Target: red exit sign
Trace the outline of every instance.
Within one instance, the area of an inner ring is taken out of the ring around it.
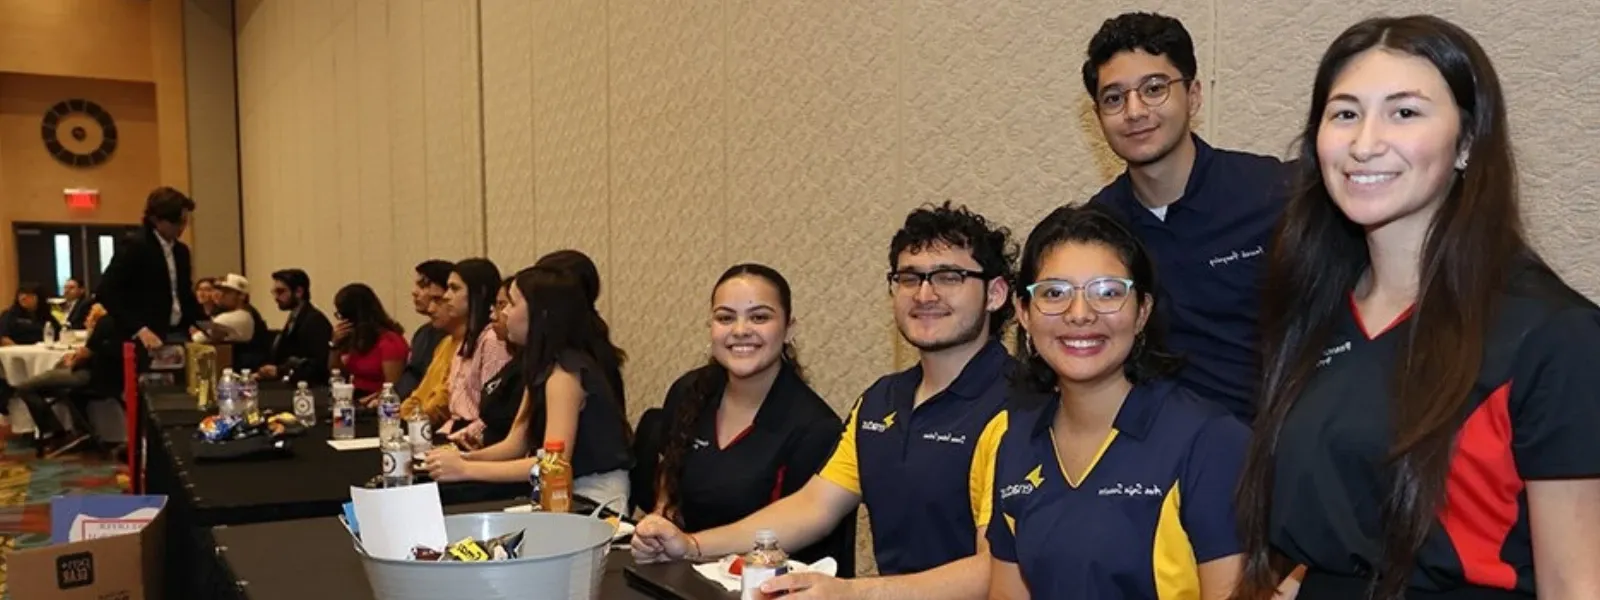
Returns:
[[[95,189],[75,188],[66,188],[64,191],[64,200],[67,207],[73,210],[94,210],[98,208],[100,198],[99,191]]]

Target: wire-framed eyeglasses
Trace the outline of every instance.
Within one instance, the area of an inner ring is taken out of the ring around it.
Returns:
[[[1126,109],[1128,94],[1137,94],[1144,105],[1148,107],[1160,107],[1169,98],[1173,87],[1182,85],[1191,80],[1190,78],[1168,79],[1164,77],[1153,77],[1142,82],[1135,88],[1128,90],[1113,87],[1102,91],[1097,97],[1095,103],[1097,108],[1102,115],[1109,116],[1120,114]]]
[[[981,281],[988,277],[986,272],[956,268],[943,268],[924,272],[907,270],[895,271],[888,273],[886,278],[892,290],[904,292],[915,292],[925,283],[930,283],[937,290],[945,291],[952,290],[962,285],[969,278],[974,278]]]
[[[1126,304],[1129,297],[1133,295],[1134,281],[1126,278],[1102,277],[1088,281],[1081,285],[1062,280],[1042,280],[1023,288],[1028,295],[1030,308],[1048,316],[1059,315],[1069,311],[1074,300],[1081,293],[1088,308],[1099,315],[1118,313]]]

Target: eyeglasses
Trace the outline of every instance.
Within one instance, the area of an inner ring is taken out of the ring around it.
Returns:
[[[984,272],[955,268],[945,268],[926,272],[908,271],[898,271],[890,272],[887,276],[887,281],[894,290],[905,292],[914,292],[920,289],[924,282],[931,283],[936,290],[952,290],[960,286],[969,278],[986,279],[988,275]]]
[[[1031,301],[1030,306],[1042,314],[1050,316],[1063,314],[1069,310],[1075,297],[1081,291],[1089,309],[1098,314],[1113,314],[1119,312],[1132,294],[1134,282],[1130,279],[1103,277],[1088,281],[1081,286],[1076,286],[1070,282],[1058,280],[1044,280],[1028,285],[1024,289]]]
[[[1139,96],[1144,105],[1148,107],[1158,107],[1164,104],[1171,94],[1172,87],[1188,82],[1190,78],[1167,79],[1159,77],[1146,80],[1131,91]],[[1129,91],[1118,88],[1112,88],[1101,92],[1096,101],[1097,108],[1102,115],[1110,116],[1122,113],[1126,108]]]

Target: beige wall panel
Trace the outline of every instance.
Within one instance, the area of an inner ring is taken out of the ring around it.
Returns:
[[[356,137],[359,160],[359,194],[356,199],[362,214],[357,234],[360,260],[360,275],[357,280],[367,283],[380,295],[391,315],[409,326],[419,325],[423,319],[412,311],[409,293],[415,261],[399,252],[406,244],[395,238],[393,226],[396,210],[392,195],[390,96],[387,41],[389,16],[386,0],[360,0],[356,15],[357,64],[355,76],[358,82],[355,104],[360,107]]]
[[[1552,0],[1506,4],[1432,1],[1380,2],[1369,0],[1354,2],[1315,1],[1302,8],[1258,0],[1219,4],[1219,72],[1222,88],[1212,98],[1219,103],[1218,120],[1227,143],[1283,155],[1303,125],[1316,65],[1327,45],[1344,29],[1366,15],[1434,13],[1455,21],[1478,39],[1495,63],[1508,98],[1510,123],[1516,148],[1527,231],[1546,258],[1573,286],[1592,297],[1600,295],[1600,259],[1590,243],[1600,236],[1600,173],[1591,167],[1600,157],[1600,147],[1591,135],[1573,135],[1577,131],[1592,132],[1600,121],[1600,105],[1590,100],[1596,85],[1593,58],[1600,49],[1600,10],[1592,3]],[[1292,30],[1294,35],[1272,34]]]
[[[619,344],[632,354],[626,373],[634,416],[645,406],[657,404],[673,379],[705,358],[706,283],[728,265],[724,248],[727,203],[724,85],[725,32],[722,2],[701,0],[666,4],[623,2],[609,3],[611,168],[610,245],[613,252],[607,289]]]
[[[894,329],[883,282],[885,248],[902,212],[895,202],[900,182],[897,113],[896,11],[893,3],[844,4],[734,0],[728,6],[728,203],[716,218],[723,225],[727,262],[760,262],[776,268],[791,281],[799,327],[796,338],[811,384],[842,413],[870,383],[889,370]],[[689,321],[707,314],[712,279],[699,281],[691,312],[678,318]]]
[[[487,253],[507,277],[538,257],[534,219],[535,215],[533,125],[533,38],[528,34],[534,22],[534,4],[526,0],[484,0],[481,4],[482,51],[483,137],[485,195],[484,204],[484,228]]]
[[[361,113],[371,108],[359,104],[361,70],[358,15],[353,11],[340,14],[332,34],[334,49],[332,67],[331,104],[327,105],[316,120],[323,123],[322,139],[337,139],[335,155],[332,159],[334,181],[328,201],[317,208],[336,219],[335,256],[306,262],[308,272],[314,264],[320,270],[312,273],[315,299],[329,310],[330,319],[333,295],[343,283],[365,278],[366,249],[362,244],[363,233],[368,228],[361,198],[361,173],[363,138]],[[326,272],[325,267],[335,267],[337,272]]]
[[[413,265],[422,260],[437,257],[452,260],[458,259],[434,254],[433,237],[447,234],[429,227],[429,203],[426,193],[428,177],[434,175],[426,170],[426,126],[424,108],[423,54],[426,42],[423,38],[422,2],[418,0],[391,0],[388,5],[388,48],[390,183],[389,196],[393,210],[391,234],[393,238],[391,271],[410,280]],[[391,297],[398,296],[398,291],[390,290]]]
[[[614,320],[624,281],[618,277],[610,228],[617,211],[610,180],[611,136],[606,126],[612,121],[608,112],[607,13],[610,3],[585,0],[556,0],[536,3],[529,38],[532,43],[533,180],[536,192],[532,220],[528,223],[533,251],[524,257],[524,265],[551,251],[566,248],[580,249],[594,259],[605,281],[600,303],[601,312]]]
[[[423,0],[420,47],[425,50],[422,61],[423,91],[422,122],[425,144],[426,234],[430,251],[437,255],[456,259],[484,255],[483,236],[482,150],[480,139],[477,24],[476,3],[457,0]]]

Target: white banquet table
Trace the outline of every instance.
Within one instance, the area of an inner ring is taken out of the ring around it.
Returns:
[[[67,345],[56,345],[33,344],[0,347],[0,378],[13,385],[20,383],[56,367],[62,358],[72,351]],[[13,397],[9,405],[9,418],[13,433],[28,433],[33,431],[33,423],[24,403],[19,398]]]

